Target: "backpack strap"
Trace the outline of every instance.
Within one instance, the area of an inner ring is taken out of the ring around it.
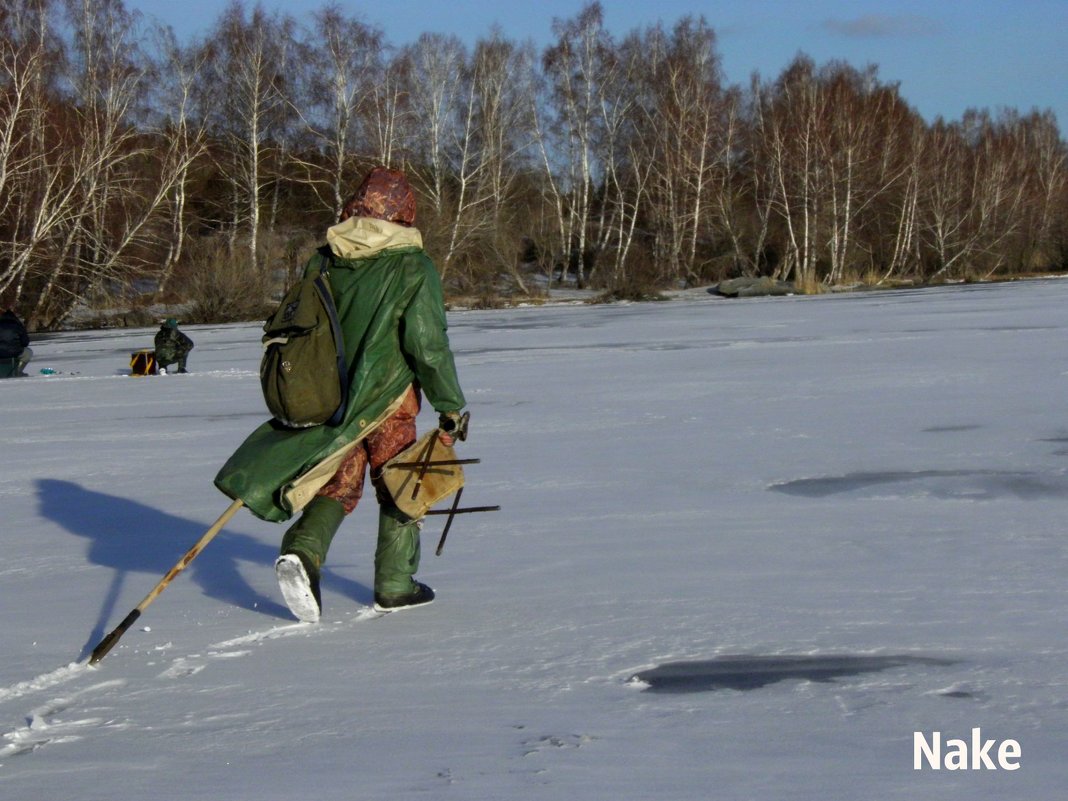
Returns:
[[[338,408],[325,425],[338,426],[346,415],[349,392],[349,377],[343,335],[329,282],[329,270],[333,265],[333,254],[328,245],[319,249],[320,258],[319,273],[314,280],[315,289],[320,295],[323,305],[328,315],[333,337],[337,347],[337,363],[342,402]]]
[[[330,245],[322,245],[317,251],[320,258],[319,263],[319,272],[320,276],[327,276],[334,265],[334,255]]]

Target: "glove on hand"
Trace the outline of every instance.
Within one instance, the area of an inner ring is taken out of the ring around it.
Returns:
[[[451,438],[463,441],[466,440],[468,423],[469,417],[469,413],[460,414],[459,412],[447,412],[439,414],[439,428]]]

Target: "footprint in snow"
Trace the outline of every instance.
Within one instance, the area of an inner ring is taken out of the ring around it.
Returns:
[[[167,669],[160,674],[158,678],[167,679],[180,679],[187,678],[203,670],[205,666],[204,664],[190,661],[185,658],[179,658]]]
[[[31,753],[47,745],[74,742],[93,730],[127,728],[128,724],[105,719],[101,717],[81,717],[74,719],[67,719],[62,715],[81,698],[112,687],[125,685],[124,680],[113,680],[94,685],[69,696],[54,699],[32,710],[27,716],[25,725],[2,735],[2,740],[7,742],[0,749],[0,759]]]

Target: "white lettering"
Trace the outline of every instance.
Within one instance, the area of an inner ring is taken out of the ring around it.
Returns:
[[[1022,752],[1019,742],[1013,739],[1007,739],[1001,743],[998,749],[998,761],[1002,769],[1012,771],[1020,768],[1019,760],[1021,756]]]
[[[997,770],[994,764],[990,759],[987,752],[994,744],[994,739],[982,741],[980,728],[972,728],[972,761],[971,768],[977,770],[983,768],[993,770]]]
[[[979,726],[971,729],[970,741],[954,738],[945,740],[945,749],[943,754],[941,731],[932,732],[929,740],[923,732],[914,732],[913,766],[916,771],[927,767],[934,770],[995,770],[999,768],[1010,771],[1019,769],[1022,749],[1018,740],[1006,739],[995,748],[997,740],[983,738]],[[996,751],[996,765],[992,755]]]
[[[914,770],[922,770],[922,758],[926,758],[929,767],[935,770],[941,769],[941,733],[937,731],[932,733],[933,742],[929,745],[923,733],[916,731],[914,735]]]
[[[959,770],[968,768],[968,764],[967,753],[968,749],[965,741],[960,739],[950,739],[946,741],[947,751],[945,758],[945,766],[947,770]]]

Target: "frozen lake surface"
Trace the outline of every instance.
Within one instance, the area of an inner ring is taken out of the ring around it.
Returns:
[[[369,612],[375,517],[372,497],[342,526],[323,574],[324,619],[317,625],[295,623],[281,603],[271,567],[283,529],[241,512],[151,607],[98,668],[83,664],[91,648],[125,616],[227,507],[211,479],[235,447],[265,416],[258,382],[259,326],[194,326],[190,376],[128,377],[129,353],[151,345],[153,330],[76,332],[37,339],[31,378],[0,382],[3,644],[0,654],[0,795],[34,801],[365,799],[604,799],[1060,799],[1068,782],[1068,582],[1068,281],[1052,280],[867,294],[730,301],[706,295],[664,303],[452,313],[449,330],[472,414],[471,438],[458,450],[483,462],[468,469],[464,504],[501,504],[502,512],[456,518],[443,556],[433,556],[442,517],[426,523],[421,576],[440,596],[426,609],[378,618]],[[977,726],[985,738],[1019,741],[1019,770],[913,770],[914,731],[967,740]]]

